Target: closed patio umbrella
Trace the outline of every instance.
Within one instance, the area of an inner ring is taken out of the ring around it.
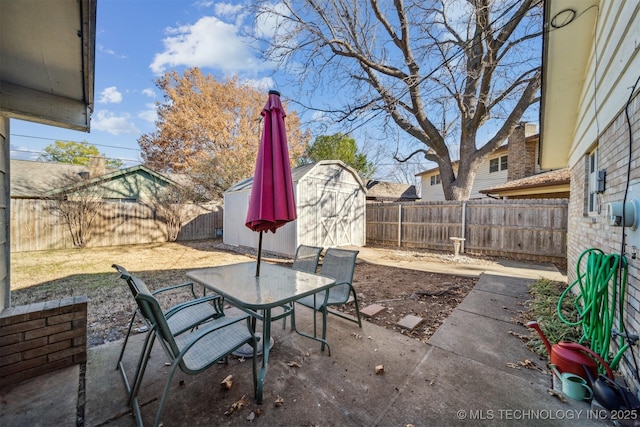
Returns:
[[[296,219],[296,210],[284,120],[286,114],[282,106],[279,92],[273,90],[269,92],[267,103],[261,113],[263,117],[263,129],[259,147],[251,193],[246,220],[246,226],[255,231],[259,232],[258,253],[256,276],[259,276],[261,257],[263,232],[268,231],[275,233],[277,229],[288,222]]]

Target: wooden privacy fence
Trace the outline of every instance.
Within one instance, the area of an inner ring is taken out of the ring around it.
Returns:
[[[164,224],[157,219],[156,212],[148,205],[137,203],[112,203],[108,202],[103,204],[92,229],[92,234],[87,246],[95,247],[148,243],[166,241],[167,232]],[[11,199],[10,244],[12,252],[46,250],[72,248],[73,244],[69,230],[65,222],[51,211],[51,207],[54,201],[31,199]],[[187,205],[187,220],[183,225],[177,239],[179,241],[206,239],[216,237],[216,230],[222,229],[223,215],[221,206],[207,206]]]
[[[463,248],[466,253],[506,257],[541,262],[566,262],[568,199],[538,199],[517,200],[481,200],[417,203],[367,204],[367,243],[374,244],[452,251],[454,247],[452,237],[464,238]]]

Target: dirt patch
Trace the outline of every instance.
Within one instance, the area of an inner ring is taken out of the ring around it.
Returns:
[[[354,282],[361,308],[373,304],[379,304],[387,309],[370,318],[365,318],[370,322],[388,329],[392,329],[421,341],[426,342],[475,285],[478,279],[474,278],[447,275],[376,265],[365,263],[361,263],[356,266]],[[410,331],[396,325],[406,315],[413,315],[424,319],[417,327]],[[342,310],[355,315],[355,309],[352,303],[345,306]]]
[[[241,251],[224,245],[219,241],[202,241],[198,242],[158,244],[76,250],[34,252],[12,254],[12,302],[14,306],[86,294],[89,300],[88,313],[88,347],[123,338],[134,306],[128,288],[111,267],[112,263],[119,263],[138,275],[153,289],[183,282],[188,269],[253,260],[254,251],[250,249]],[[386,307],[385,311],[365,320],[383,327],[394,330],[424,342],[431,336],[477,282],[476,278],[431,273],[359,262],[355,268],[354,284],[362,308],[375,303]],[[400,259],[407,257],[419,257],[435,259],[441,262],[470,262],[466,257],[459,257],[455,260],[448,259],[449,255],[425,252],[389,250],[389,254]],[[399,320],[409,314],[421,317],[425,320],[411,332],[396,325]],[[174,304],[184,299],[184,295],[174,295],[163,297],[162,304]],[[350,304],[340,307],[344,311],[354,315],[354,304]],[[269,259],[274,262],[283,259]]]

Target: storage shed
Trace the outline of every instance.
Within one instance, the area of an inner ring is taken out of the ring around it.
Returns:
[[[366,242],[366,217],[365,198],[366,188],[357,173],[343,162],[336,160],[327,160],[293,168],[292,173],[297,211],[297,219],[278,229],[275,234],[268,232],[263,235],[263,251],[290,256],[293,256],[298,245],[302,244],[325,247],[352,246],[364,246]],[[225,244],[257,248],[258,234],[245,226],[245,222],[253,179],[249,178],[232,185],[224,194],[224,206],[223,239]]]

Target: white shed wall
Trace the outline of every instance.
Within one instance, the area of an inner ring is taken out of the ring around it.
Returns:
[[[258,248],[259,233],[251,230],[245,224],[250,194],[250,189],[247,190],[224,194],[223,237],[224,244]],[[262,250],[289,256],[295,255],[296,241],[295,235],[296,229],[296,220],[277,229],[275,233],[267,232],[263,233]]]
[[[263,233],[263,250],[292,257],[299,244],[327,247],[351,245],[356,246],[364,246],[366,242],[366,221],[365,190],[357,175],[340,162],[325,161],[319,163],[297,181],[294,186],[297,214],[297,220],[287,224],[273,233]],[[258,248],[258,234],[245,226],[245,222],[251,190],[247,188],[239,191],[224,193],[223,240],[225,244]]]
[[[326,247],[351,245],[356,246],[363,246],[366,242],[366,221],[365,194],[360,183],[350,171],[337,164],[317,166],[302,178],[297,185],[298,193],[297,201],[299,216],[298,232],[299,244],[305,244]]]

